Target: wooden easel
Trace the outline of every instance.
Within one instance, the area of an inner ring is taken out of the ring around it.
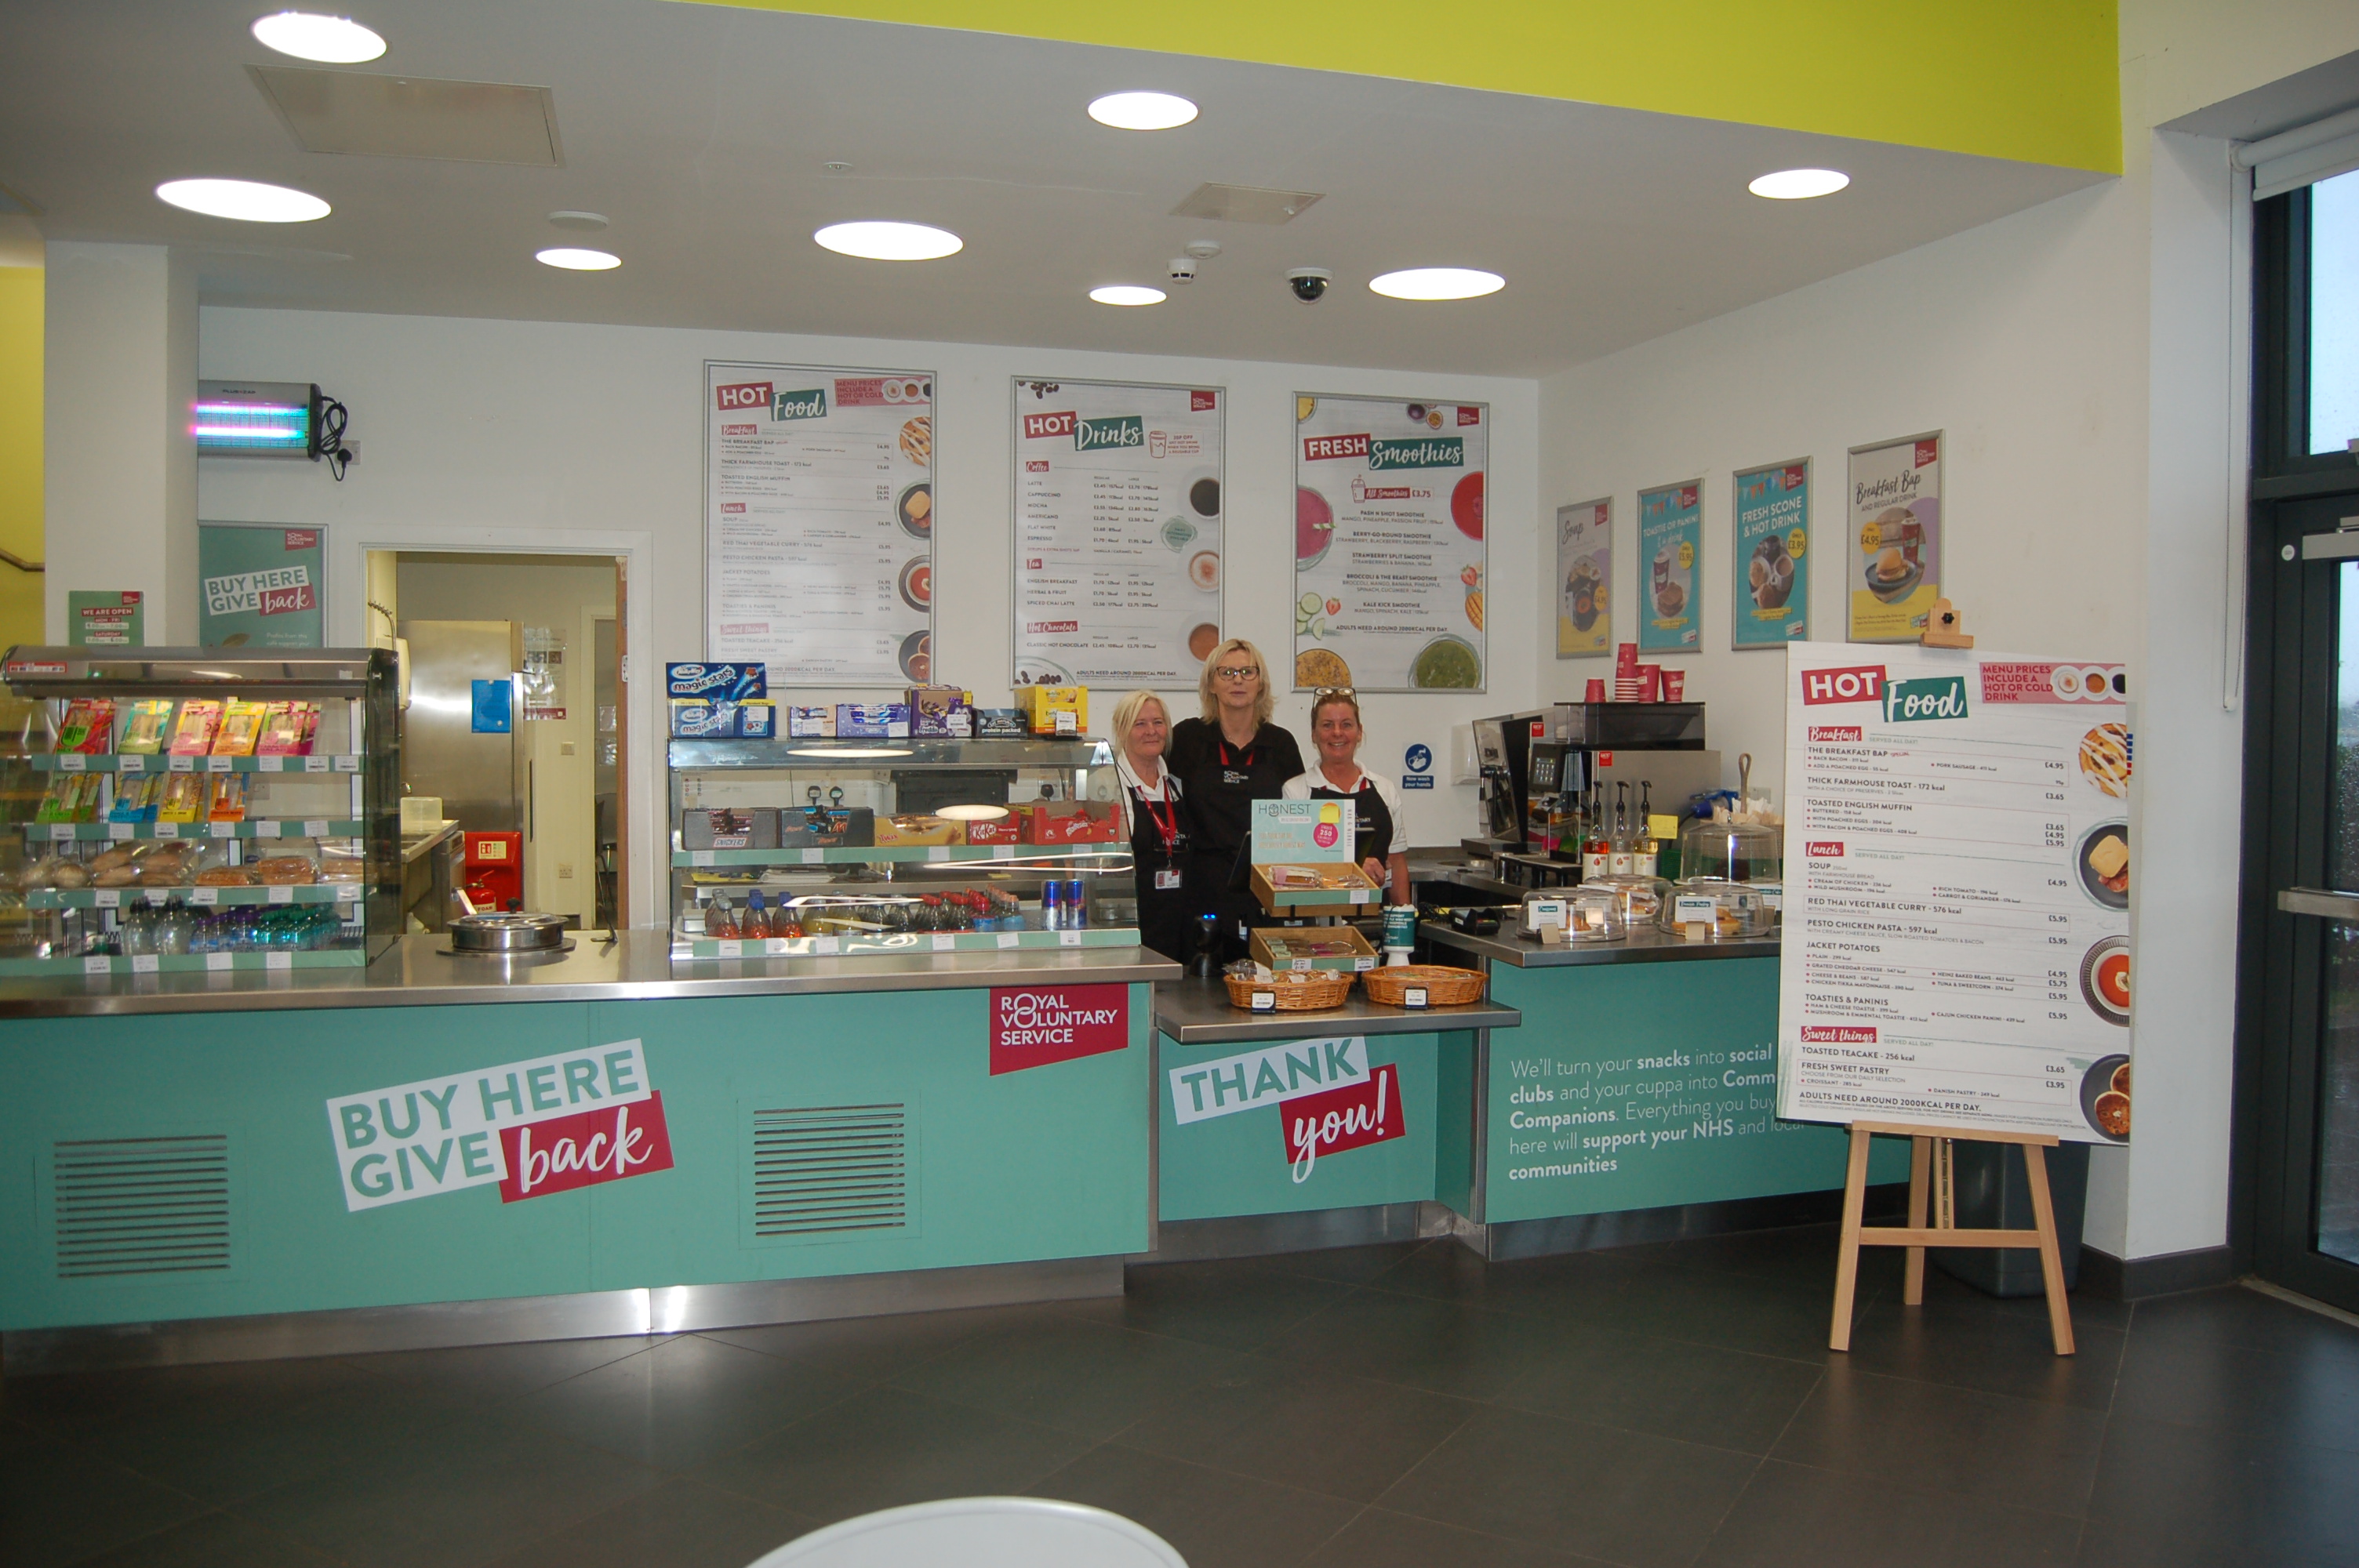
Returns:
[[[1831,1348],[1847,1352],[1852,1332],[1860,1246],[1898,1246],[1908,1248],[1903,1302],[1911,1306],[1922,1304],[1926,1249],[1941,1247],[2038,1250],[2056,1355],[2070,1356],[2075,1350],[2043,1150],[2060,1142],[2055,1136],[1864,1121],[1849,1124],[1851,1139],[1840,1239]],[[1955,1226],[1952,1143],[1958,1140],[2022,1146],[2036,1225],[2031,1230],[1962,1229]],[[1877,1133],[1912,1139],[1908,1226],[1864,1227],[1862,1223],[1871,1138]],[[1929,1185],[1934,1211],[1932,1227],[1928,1227]]]

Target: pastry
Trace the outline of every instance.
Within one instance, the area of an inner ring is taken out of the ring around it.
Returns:
[[[919,416],[906,421],[899,431],[899,446],[903,454],[914,462],[921,465],[929,464],[931,456],[930,416]]]

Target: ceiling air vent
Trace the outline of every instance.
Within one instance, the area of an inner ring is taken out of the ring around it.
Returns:
[[[847,1238],[857,1233],[907,1229],[911,1222],[909,1182],[909,1112],[905,1103],[752,1110],[749,1228],[753,1239]]]
[[[313,153],[416,157],[553,167],[563,164],[550,91],[542,87],[249,64],[248,72],[300,146]]]
[[[1276,225],[1286,223],[1321,198],[1322,193],[1235,186],[1209,182],[1201,185],[1171,210],[1174,216]]]
[[[228,1137],[218,1135],[61,1141],[53,1143],[52,1184],[57,1271],[61,1280],[226,1271],[231,1265]]]

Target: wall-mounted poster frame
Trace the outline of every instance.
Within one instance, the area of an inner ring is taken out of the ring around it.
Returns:
[[[1558,508],[1556,567],[1556,657],[1561,660],[1605,655],[1611,653],[1613,620],[1609,604],[1612,576],[1612,500],[1609,496]]]
[[[775,681],[806,685],[893,687],[929,683],[933,674],[934,373],[706,361],[703,375],[706,657],[766,662]]]
[[[201,646],[225,648],[311,647],[324,646],[324,528],[202,521],[198,524],[198,567],[200,577],[199,639]]]
[[[1295,580],[1294,689],[1351,686],[1362,691],[1483,691],[1487,676],[1485,504],[1489,408],[1486,404],[1297,393]]]
[[[1695,653],[1701,649],[1701,477],[1638,492],[1638,644],[1641,653]]]
[[[1010,435],[1014,683],[1185,689],[1197,684],[1202,662],[1223,635],[1226,388],[1198,385],[1016,378],[1012,381]]]
[[[1933,601],[1940,596],[1942,525],[1941,506],[1943,433],[1938,430],[1848,449],[1847,530],[1855,545],[1845,573],[1849,641],[1856,643],[1916,643],[1921,639]]]
[[[1808,640],[1809,575],[1812,462],[1807,457],[1741,470],[1733,474],[1732,648],[1740,651],[1780,646]]]

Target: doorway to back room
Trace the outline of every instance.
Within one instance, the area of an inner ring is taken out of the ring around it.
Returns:
[[[623,562],[603,555],[370,551],[368,568],[372,638],[391,633],[406,650],[407,687],[402,719],[406,897],[419,924],[430,929],[468,907],[554,914],[584,929],[614,929],[625,908]]]

